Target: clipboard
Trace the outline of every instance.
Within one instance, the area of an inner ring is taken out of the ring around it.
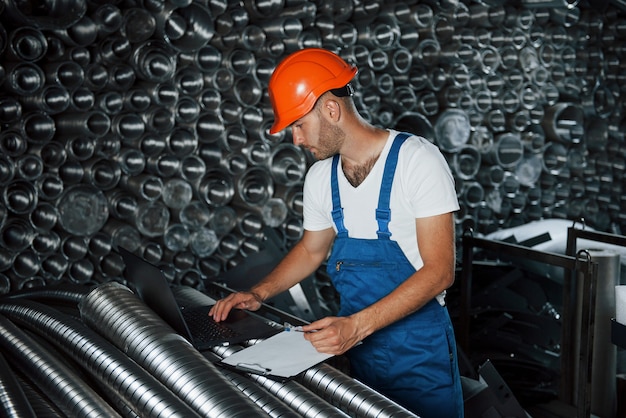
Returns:
[[[291,327],[286,327],[283,331],[256,344],[239,351],[221,360],[217,364],[242,372],[260,375],[279,381],[286,381],[296,376],[311,367],[324,361],[334,355],[319,353],[311,343],[304,338],[304,333]]]

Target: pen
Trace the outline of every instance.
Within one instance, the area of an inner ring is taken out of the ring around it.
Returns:
[[[304,332],[317,332],[317,330],[305,331],[304,331],[302,326],[294,326],[288,325],[290,326],[285,326],[285,330],[288,331],[293,331],[306,333]]]
[[[285,331],[291,331],[304,332],[303,327],[301,326],[294,326],[286,322],[284,324]]]
[[[285,331],[294,331],[303,332],[302,326],[294,326],[286,322],[285,321],[284,326]]]

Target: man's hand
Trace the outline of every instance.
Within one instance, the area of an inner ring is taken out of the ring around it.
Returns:
[[[215,321],[219,322],[226,319],[230,311],[234,308],[255,311],[261,307],[262,302],[262,298],[254,292],[236,292],[238,293],[233,293],[222,299],[217,301],[208,313]]]
[[[303,326],[302,329],[305,333],[305,339],[311,342],[318,352],[335,355],[339,355],[343,354],[362,340],[357,331],[356,321],[350,317],[327,317]]]

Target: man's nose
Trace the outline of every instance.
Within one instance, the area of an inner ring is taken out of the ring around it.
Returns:
[[[294,145],[298,146],[303,145],[304,141],[304,137],[296,130],[292,130],[292,137]]]

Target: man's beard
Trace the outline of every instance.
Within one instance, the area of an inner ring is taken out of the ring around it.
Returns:
[[[318,145],[315,149],[314,155],[319,161],[333,156],[338,153],[343,142],[345,135],[341,129],[331,124],[322,117],[320,117],[320,134],[318,140]]]

